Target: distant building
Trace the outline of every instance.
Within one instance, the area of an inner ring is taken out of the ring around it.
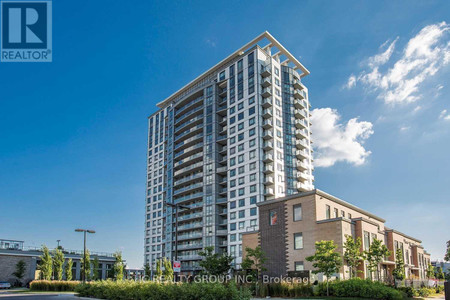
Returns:
[[[445,262],[441,261],[442,262],[436,261],[432,261],[431,264],[435,269],[435,273],[436,272],[440,269],[442,269],[443,273],[446,274],[450,272],[450,264],[449,262]]]
[[[138,269],[126,268],[125,271],[125,279],[135,280],[139,280],[144,279],[144,277],[145,273],[143,269]]]
[[[13,274],[16,270],[16,264],[21,260],[25,261],[26,267],[25,275],[22,281],[23,283],[27,283],[39,277],[39,272],[37,269],[42,253],[40,248],[24,246],[24,241],[8,240],[0,239],[0,281],[8,281],[13,284],[17,279]],[[99,269],[90,271],[92,275],[94,271],[98,272],[99,278],[106,279],[115,261],[113,254],[108,253],[90,252],[91,260],[98,256],[99,262]],[[71,258],[73,262],[72,275],[72,280],[81,280],[81,260],[83,256],[83,251],[61,249],[65,256],[66,260]]]
[[[323,240],[334,240],[338,247],[338,251],[342,256],[344,252],[343,245],[347,235],[361,238],[362,244],[361,250],[367,250],[372,242],[376,238],[384,243],[393,254],[385,258],[381,265],[381,279],[392,279],[392,272],[395,266],[395,249],[402,249],[405,265],[405,271],[407,278],[425,279],[430,256],[424,249],[420,240],[384,226],[385,220],[349,203],[316,189],[311,191],[259,203],[259,231],[244,233],[243,238],[243,248],[247,247],[254,248],[260,244],[268,259],[266,265],[268,276],[278,276],[287,275],[289,271],[307,271],[313,270],[312,262],[306,261],[306,257],[313,255],[315,251],[315,242]],[[350,269],[345,264],[336,275],[339,278],[348,278]],[[359,269],[361,277],[366,278],[370,276],[367,264],[362,262]]]

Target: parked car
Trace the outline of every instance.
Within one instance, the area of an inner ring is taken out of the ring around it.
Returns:
[[[4,281],[0,281],[0,289],[7,289],[11,288],[11,284],[8,282]]]

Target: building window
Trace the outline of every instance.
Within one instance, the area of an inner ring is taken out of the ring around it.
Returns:
[[[294,221],[298,221],[302,220],[302,208],[301,204],[297,204],[299,205],[294,205],[293,209],[294,215]]]
[[[338,209],[336,208],[334,208],[334,218],[338,218]]]
[[[302,233],[295,233],[294,236],[294,248],[295,250],[302,249],[303,249],[303,238]]]
[[[304,265],[303,261],[297,261],[299,262],[295,262],[295,271],[304,271]]]
[[[272,209],[269,213],[269,222],[270,226],[278,225],[277,224],[277,211],[273,210]]]
[[[370,236],[369,232],[365,231],[364,232],[364,247],[366,251],[369,250],[370,244]]]
[[[330,219],[331,217],[331,209],[329,205],[326,205],[326,219]]]

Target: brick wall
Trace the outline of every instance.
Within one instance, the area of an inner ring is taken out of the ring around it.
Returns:
[[[36,259],[33,257],[29,257],[6,255],[0,255],[0,281],[7,281],[14,285],[17,279],[13,274],[16,270],[16,265],[20,260],[24,261],[26,266],[25,271],[24,278],[21,280],[23,285],[34,279],[34,276],[36,268]]]

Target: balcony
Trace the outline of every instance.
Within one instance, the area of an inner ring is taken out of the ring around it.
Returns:
[[[193,134],[201,132],[201,131],[203,128],[203,124],[200,124],[187,130],[178,135],[175,136],[175,142],[177,142],[180,138],[185,137],[189,137],[189,134]]]
[[[224,167],[220,167],[216,169],[216,171],[218,174],[225,175],[227,174],[227,168],[225,165]]]
[[[223,89],[219,90],[219,97],[223,97],[222,98],[226,96],[227,94],[227,88],[226,85]]]
[[[181,158],[189,156],[188,154],[189,154],[193,151],[197,151],[197,152],[201,149],[202,151],[203,147],[203,142],[201,142],[199,143],[182,150],[178,152],[174,155],[174,158]]]
[[[199,153],[194,154],[185,158],[174,163],[174,168],[177,169],[184,166],[185,165],[194,163],[202,159],[203,157],[203,152],[199,152]]]
[[[227,165],[228,160],[227,157],[228,156],[224,156],[219,160],[219,164],[223,165]]]
[[[184,113],[186,113],[188,109],[192,109],[203,103],[203,96],[201,96],[196,99],[190,102],[189,102],[181,107],[177,108],[176,109],[175,117],[178,118]]]
[[[295,89],[294,92],[294,98],[301,100],[307,99],[306,98],[305,92],[297,89]]]
[[[199,200],[197,199],[202,199],[203,195],[203,192],[196,192],[198,193],[191,194],[178,198],[174,199],[175,204],[176,203],[180,203],[188,201]]]
[[[296,164],[297,169],[300,171],[306,171],[308,168],[308,164],[305,163],[301,161],[297,161]]]
[[[272,85],[272,81],[271,77],[266,77],[262,79],[261,85],[264,87],[270,87],[268,86]]]
[[[222,154],[226,154],[227,152],[227,148],[225,145],[223,146],[219,149],[219,153]]]
[[[180,250],[197,249],[201,249],[203,248],[203,244],[201,243],[194,243],[190,244],[186,244],[178,245],[177,249]]]
[[[224,177],[220,179],[219,182],[220,185],[227,185],[227,177]]]
[[[268,97],[270,98],[263,98],[261,105],[265,108],[271,108],[273,104],[273,102],[272,97]]]
[[[264,185],[272,185],[274,184],[274,180],[273,176],[265,176],[264,179]]]
[[[307,117],[307,115],[306,110],[300,109],[296,109],[295,108],[294,113],[295,118],[302,119],[306,119]]]
[[[308,185],[310,184],[306,184],[299,182],[297,184],[297,190],[302,191],[308,191],[312,190],[312,186]]]
[[[266,119],[268,118],[272,118],[273,114],[272,109],[265,109],[264,108],[262,117]]]
[[[216,142],[222,145],[226,145],[227,143],[227,136],[225,135],[219,135],[217,138]]]
[[[261,68],[261,76],[264,77],[270,76],[272,72],[272,67],[270,64]]]
[[[196,239],[204,237],[203,236],[202,230],[198,232],[191,232],[183,234],[178,235],[178,239],[179,241],[182,240]]]
[[[224,242],[223,240],[220,244],[219,242],[219,247],[227,247],[228,244],[226,240]]]
[[[227,199],[226,197],[222,197],[220,198],[216,198],[216,204],[227,204]]]
[[[197,212],[199,213],[194,213],[183,215],[178,217],[178,221],[184,221],[196,219],[204,217],[203,216],[203,212]]]
[[[306,109],[308,106],[306,101],[304,100],[294,99],[293,103],[295,108],[300,109]]]
[[[273,154],[269,153],[265,153],[267,154],[264,154],[263,161],[267,163],[268,162],[273,162],[274,159]]]
[[[274,168],[272,164],[266,164],[264,167],[264,172],[265,174],[269,174],[274,172]]]
[[[227,236],[227,230],[217,230],[216,233],[217,236]]]
[[[203,114],[196,116],[189,120],[180,124],[175,127],[175,134],[179,134],[178,133],[183,131],[183,130],[187,131],[186,130],[191,127],[199,124],[203,122]]]
[[[224,126],[220,129],[219,134],[222,135],[226,135],[227,133],[227,126]]]
[[[263,150],[267,151],[268,150],[272,150],[274,145],[273,146],[273,142],[271,141],[264,141],[263,146]]]
[[[183,141],[179,143],[174,146],[174,150],[183,149],[183,147],[186,147],[192,144],[196,141],[203,138],[203,133],[200,133],[196,135],[184,140]]]
[[[264,196],[274,196],[274,189],[272,188],[265,188],[264,191]]]
[[[302,172],[298,172],[297,175],[298,182],[299,181],[305,183],[308,181],[309,177],[308,175]]]
[[[189,193],[195,190],[202,189],[203,187],[203,182],[198,183],[192,184],[182,188],[178,189],[175,190],[173,195],[176,196],[181,195],[187,193]]]
[[[308,144],[304,139],[300,139],[296,141],[296,145],[297,149],[301,149],[300,150],[308,148]]]
[[[308,127],[308,126],[307,122],[303,119],[299,120],[301,119],[296,119],[294,123],[296,127],[296,128],[300,129],[304,129]]]
[[[203,112],[203,106],[200,106],[195,108],[191,110],[190,110],[185,113],[181,115],[177,116],[175,124],[177,125],[181,123],[187,119],[187,118],[192,116],[193,114]]]
[[[219,189],[219,194],[222,195],[227,195],[227,193],[228,189],[226,187],[224,188]]]
[[[308,132],[304,129],[297,129],[295,132],[296,137],[300,139],[305,138],[309,137],[308,136]]]
[[[267,140],[268,139],[273,139],[273,131],[271,130],[264,130],[263,133],[263,139]]]
[[[301,90],[305,89],[305,87],[302,82],[298,79],[294,79],[293,82],[294,89],[295,88]]]
[[[273,96],[272,95],[272,88],[270,87],[266,87],[268,88],[263,88],[261,92],[261,95],[266,98],[269,97]]]
[[[265,119],[263,122],[262,127],[265,129],[271,129],[273,126],[273,120],[271,119]]]
[[[183,184],[188,183],[197,179],[199,179],[203,177],[203,172],[201,172],[185,177],[181,178],[181,179],[174,181],[174,186],[176,186],[180,184]]]
[[[226,208],[224,209],[223,209],[219,211],[219,215],[227,215],[228,211]]]
[[[191,172],[191,173],[197,170],[202,170],[204,165],[202,161],[199,162],[194,164],[192,164],[175,172],[174,173],[174,177],[178,176],[187,172]]]
[[[203,222],[192,222],[194,223],[189,223],[184,225],[178,226],[177,230],[179,231],[183,231],[192,229],[201,228],[203,227]]]
[[[219,106],[217,109],[217,114],[221,116],[226,116],[227,114],[227,105],[225,104],[226,105]]]
[[[297,158],[302,159],[300,160],[304,159],[308,159],[309,158],[309,154],[304,150],[297,150],[296,153]]]

